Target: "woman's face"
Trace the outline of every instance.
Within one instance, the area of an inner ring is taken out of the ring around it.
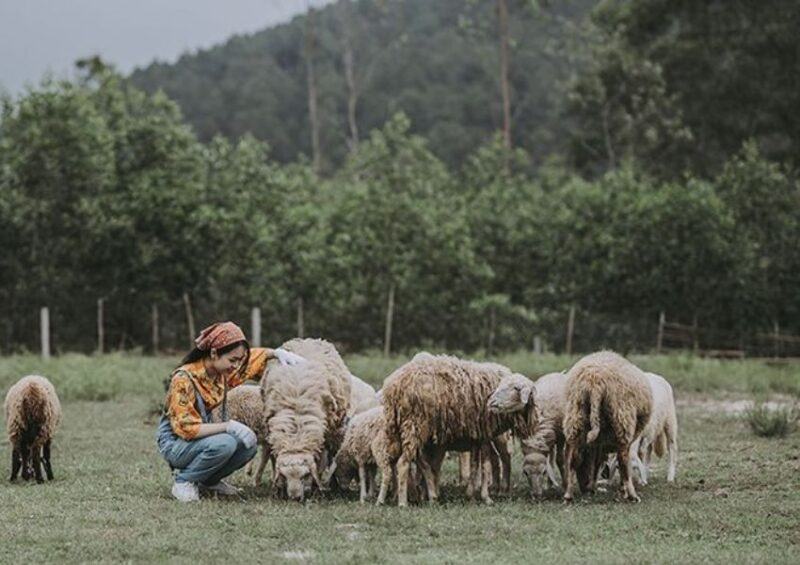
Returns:
[[[246,357],[247,351],[243,345],[241,345],[222,355],[211,356],[211,363],[213,370],[219,374],[227,376],[238,370],[240,368]]]

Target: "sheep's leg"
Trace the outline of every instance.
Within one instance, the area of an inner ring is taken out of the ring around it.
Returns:
[[[467,485],[466,495],[468,499],[472,499],[474,495],[476,486],[479,480],[480,464],[480,453],[478,449],[472,449],[470,452],[470,479]]]
[[[367,474],[368,480],[368,500],[374,498],[376,493],[376,478],[377,469],[374,467],[370,467]]]
[[[562,476],[564,495],[563,497],[565,502],[571,502],[574,500],[575,476],[574,466],[576,455],[576,446],[574,442],[570,441],[565,445],[564,460],[564,472]]]
[[[446,454],[446,450],[437,446],[429,456],[429,460],[431,468],[434,474],[437,497],[439,493],[440,485],[441,468]]]
[[[624,498],[628,500],[639,502],[641,500],[636,493],[633,483],[632,476],[632,465],[629,446],[625,444],[618,446],[617,456]]]
[[[261,444],[261,457],[257,468],[254,475],[254,486],[260,486],[262,482],[263,476],[267,463],[270,458],[269,453],[269,447],[265,444]]]
[[[502,472],[499,453],[493,443],[490,443],[488,448],[485,452],[485,456],[490,466],[492,482],[492,486],[499,492],[502,488],[501,479]]]
[[[12,451],[12,469],[11,474],[10,481],[15,481],[22,465],[22,459],[18,448],[14,447]]]
[[[33,468],[36,482],[42,484],[44,481],[42,474],[41,455],[41,451],[39,447],[33,448],[32,458]]]
[[[468,486],[470,482],[471,478],[471,471],[470,454],[467,450],[466,452],[459,452],[459,469],[460,483],[464,486]]]
[[[509,493],[511,489],[511,454],[509,450],[509,443],[504,435],[501,435],[493,440],[493,444],[502,465],[502,482],[498,482],[498,489],[505,493]]]
[[[383,505],[387,496],[390,485],[394,474],[391,465],[381,465],[381,483],[376,504],[379,505]]]
[[[417,465],[423,476],[426,484],[428,499],[429,503],[435,503],[438,497],[436,481],[435,475],[431,466],[425,455],[419,457],[417,461]]]
[[[51,442],[47,441],[43,447],[43,460],[45,472],[48,480],[53,480],[54,479],[51,463]]]
[[[670,434],[669,437],[668,447],[669,463],[667,477],[667,482],[673,483],[675,480],[678,451],[677,441],[674,435]]]
[[[491,456],[492,448],[491,443],[486,443],[481,449],[481,467],[482,471],[481,494],[481,498],[484,503],[489,504],[493,503],[489,493],[490,483],[493,476],[493,470],[491,462]]]
[[[398,507],[406,507],[408,504],[408,482],[410,466],[410,462],[404,453],[398,460],[396,466],[398,503]]]
[[[360,501],[360,503],[365,503],[367,496],[367,474],[365,466],[362,462],[359,462],[358,466]]]
[[[23,446],[20,450],[21,460],[21,465],[22,479],[28,481],[31,477],[31,470],[30,459],[31,455],[30,450],[27,446]]]
[[[558,488],[560,482],[556,476],[555,472],[555,468],[557,465],[555,448],[553,448],[550,453],[548,457],[546,467],[546,471],[548,478],[552,484],[553,487]]]

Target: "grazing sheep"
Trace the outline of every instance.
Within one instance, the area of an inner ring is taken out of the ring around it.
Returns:
[[[379,504],[384,501],[392,476],[392,468],[385,450],[384,417],[382,407],[377,406],[355,416],[349,421],[342,444],[331,466],[327,472],[328,478],[334,473],[338,484],[345,487],[357,476],[359,481],[360,502],[364,502],[374,495],[376,470],[380,469],[384,479],[382,483],[382,495],[379,499]]]
[[[348,415],[352,417],[380,405],[379,399],[377,394],[373,387],[359,378],[351,374],[351,383],[350,406]]]
[[[642,433],[650,417],[652,409],[652,394],[648,378],[640,369],[616,353],[609,351],[603,351],[583,357],[567,373],[565,413],[563,427],[565,439],[564,462],[564,500],[568,502],[574,498],[576,468],[582,491],[593,491],[595,483],[598,464],[604,460],[607,453],[616,452],[620,469],[624,499],[639,501],[632,481],[630,451],[631,446]]]
[[[678,429],[674,397],[671,385],[660,375],[647,372],[646,375],[650,383],[653,399],[653,409],[649,420],[642,434],[631,446],[631,455],[632,465],[639,471],[640,483],[645,486],[648,482],[651,458],[653,451],[659,457],[663,457],[667,452],[669,457],[667,476],[667,482],[674,482],[677,462],[677,441]],[[615,462],[609,458],[609,482],[613,479],[616,468]]]
[[[270,456],[270,451],[267,442],[268,431],[264,417],[264,405],[261,395],[260,387],[256,385],[249,385],[245,384],[228,391],[226,405],[228,418],[238,421],[252,429],[256,435],[258,444],[261,448],[261,458],[254,476],[254,483],[257,487],[261,484],[263,473]],[[222,405],[218,405],[211,413],[211,422],[222,422]],[[248,463],[247,474],[252,475],[252,466]]]
[[[564,442],[562,427],[564,412],[567,376],[563,373],[550,373],[541,377],[534,382],[519,374],[510,375],[504,378],[489,399],[488,404],[490,411],[498,413],[521,413],[528,420],[527,411],[534,410],[536,425],[531,436],[520,438],[524,456],[523,473],[528,479],[533,497],[540,497],[542,493],[542,480],[546,475],[553,484],[557,484],[553,467],[553,461]]]
[[[60,402],[53,386],[46,377],[30,375],[22,378],[9,389],[5,399],[4,408],[8,438],[12,448],[12,468],[10,480],[15,481],[21,468],[23,480],[29,480],[33,474],[38,484],[43,482],[42,464],[48,480],[53,480],[51,460],[51,443],[62,416]]]
[[[281,346],[304,357],[306,361],[297,365],[283,366],[272,360],[268,364],[267,377],[261,381],[261,391],[264,402],[264,416],[268,432],[267,439],[274,461],[273,490],[277,492],[284,489],[289,498],[302,501],[312,482],[322,491],[319,473],[325,466],[325,452],[336,453],[342,438],[345,419],[349,408],[350,386],[349,372],[332,344],[321,340],[294,339]]]
[[[482,469],[481,496],[485,502],[492,503],[488,493],[490,465],[480,465],[480,457],[487,461],[492,440],[506,431],[511,430],[525,437],[534,424],[518,414],[495,414],[488,411],[487,400],[503,378],[511,374],[509,369],[498,364],[467,361],[444,355],[436,356],[426,354],[415,358],[392,373],[384,382],[383,400],[389,456],[396,464],[398,491],[398,505],[406,506],[409,467],[413,463],[417,463],[425,479],[429,501],[438,499],[436,470],[440,464],[446,450],[471,450],[479,464],[473,468]],[[528,415],[535,415],[532,409]]]

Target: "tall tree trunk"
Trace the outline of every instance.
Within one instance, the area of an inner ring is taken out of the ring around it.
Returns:
[[[342,59],[348,92],[347,107],[347,115],[349,131],[348,144],[350,152],[354,152],[358,149],[359,137],[356,115],[358,96],[358,88],[355,70],[355,59],[353,41],[355,25],[352,10],[351,0],[345,0],[342,4],[338,13],[342,39]]]
[[[312,149],[312,167],[315,172],[319,174],[321,163],[321,158],[320,139],[316,77],[313,62],[316,45],[314,15],[315,10],[309,6],[306,21],[305,53],[307,76],[308,98],[309,117],[311,133]]]
[[[183,292],[183,300],[185,308],[186,314],[189,337],[190,349],[195,347],[194,339],[196,335],[195,330],[195,326],[191,303],[191,301],[188,292]]]
[[[99,354],[104,353],[104,299],[100,298],[97,302],[97,326],[98,346],[97,350]]]
[[[507,0],[498,0],[497,5],[500,42],[500,77],[503,111],[503,141],[506,148],[511,148],[511,122],[510,99],[509,68],[509,28]]]
[[[384,344],[384,355],[388,356],[391,350],[392,329],[395,299],[395,285],[393,282],[389,289],[386,318]]]

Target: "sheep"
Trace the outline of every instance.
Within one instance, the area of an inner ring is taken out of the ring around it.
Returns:
[[[382,407],[377,406],[355,416],[349,421],[343,442],[331,466],[326,473],[328,480],[333,473],[339,485],[346,487],[356,475],[359,480],[360,503],[362,503],[374,495],[375,479],[376,470],[380,469],[383,476],[381,495],[378,502],[380,504],[384,502],[392,476],[392,468],[385,448],[384,417]]]
[[[266,440],[268,433],[264,416],[264,405],[261,395],[260,386],[245,384],[230,390],[227,394],[226,406],[228,419],[239,421],[252,429],[256,435],[258,444],[261,448],[261,458],[254,476],[254,486],[261,486],[263,473],[270,456],[270,451]],[[223,422],[222,405],[218,405],[211,413],[211,422]],[[252,466],[248,463],[247,474],[253,475]]]
[[[266,378],[262,379],[261,388],[268,445],[274,458],[273,492],[277,492],[284,489],[289,498],[302,501],[311,480],[319,489],[324,490],[319,473],[325,465],[325,452],[334,453],[338,450],[349,405],[350,389],[349,372],[333,346],[324,340],[294,339],[281,346],[304,357],[306,361],[297,365],[283,366],[272,359],[268,364]]]
[[[621,474],[623,497],[628,500],[639,501],[632,481],[630,451],[631,446],[642,433],[650,417],[652,409],[652,393],[648,378],[640,369],[616,353],[609,351],[603,351],[584,356],[567,373],[565,412],[563,426],[565,439],[564,462],[564,500],[569,503],[574,497],[576,465],[582,492],[594,490],[598,463],[604,460],[606,453],[616,452]]]
[[[348,415],[352,417],[356,415],[369,410],[380,405],[379,399],[376,392],[373,387],[356,376],[350,374],[351,383],[350,406]]]
[[[441,463],[445,450],[472,450],[474,455],[487,460],[492,440],[507,430],[513,430],[519,435],[527,436],[534,422],[527,421],[519,414],[495,414],[488,411],[487,402],[490,395],[504,377],[512,374],[509,369],[498,364],[467,361],[444,355],[434,356],[427,354],[416,358],[399,368],[384,381],[383,394],[383,405],[389,456],[396,465],[399,507],[408,504],[407,483],[410,464],[416,462],[425,478],[429,501],[434,502],[438,497],[436,470]],[[488,491],[490,477],[486,474],[490,467],[479,462],[477,468],[482,468],[481,497],[485,503],[491,503]],[[532,417],[535,413],[532,409],[528,415]]]
[[[641,436],[632,444],[630,454],[633,466],[639,471],[640,483],[645,486],[648,482],[651,457],[653,452],[660,458],[667,452],[669,458],[667,474],[667,482],[674,482],[677,462],[677,442],[678,428],[674,397],[671,385],[661,376],[654,373],[645,373],[651,386],[653,401],[653,409],[648,422]],[[609,459],[609,482],[613,479],[615,468],[615,463]]]
[[[22,378],[10,388],[5,398],[4,407],[7,435],[12,448],[12,468],[10,480],[15,481],[21,468],[23,480],[28,480],[34,475],[37,483],[43,483],[42,464],[48,480],[54,480],[51,462],[51,443],[62,417],[60,402],[53,386],[47,378],[35,375],[29,375]]]
[[[498,413],[524,413],[529,410],[535,410],[536,425],[531,436],[520,438],[524,456],[523,471],[530,485],[532,494],[536,499],[542,496],[542,481],[545,474],[554,485],[558,484],[553,468],[554,460],[564,442],[562,427],[565,403],[566,375],[560,372],[546,374],[534,382],[519,374],[510,375],[504,378],[489,398],[488,404],[490,411]]]

